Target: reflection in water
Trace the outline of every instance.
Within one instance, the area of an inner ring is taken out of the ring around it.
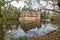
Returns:
[[[17,38],[21,36],[25,36],[25,35],[29,36],[33,37],[34,36],[41,36],[46,34],[49,33],[49,32],[57,29],[55,25],[53,25],[51,23],[47,24],[44,24],[46,25],[42,24],[42,27],[38,29],[37,27],[29,30],[26,31],[28,32],[23,32],[25,31],[21,28],[20,27],[19,25],[18,29],[14,32],[6,33],[6,35],[4,36],[10,37],[14,37]],[[14,30],[13,29],[13,31],[14,31]],[[13,35],[14,36],[12,36],[12,35]],[[31,36],[31,35],[32,35],[33,36]]]
[[[52,31],[57,29],[57,26],[52,24],[49,22],[43,21],[41,24],[42,27],[40,27],[39,23],[38,25],[34,25],[37,23],[33,23],[29,24],[31,23],[27,24],[18,24],[20,23],[17,24],[18,28],[16,30],[15,25],[14,23],[14,26],[12,27],[12,31],[10,28],[7,32],[6,30],[5,37],[14,38],[18,38],[22,36],[32,37],[35,36],[41,36],[46,34]],[[43,22],[44,22],[44,23],[43,24]],[[38,29],[38,27],[39,27],[39,28]]]
[[[37,36],[38,35],[39,36],[44,35],[50,32],[51,31],[58,29],[56,27],[56,26],[49,23],[50,24],[44,24],[46,25],[42,24],[42,27],[38,29],[32,29],[26,32],[29,34],[31,34],[31,33],[35,35],[33,36]]]
[[[6,32],[6,35],[4,36],[9,37],[13,37],[17,38],[21,36],[24,36],[25,34],[25,33],[22,29],[21,27],[20,29],[20,24],[17,30],[15,29],[14,28],[11,32],[10,30]]]

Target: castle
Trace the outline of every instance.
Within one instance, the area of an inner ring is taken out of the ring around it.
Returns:
[[[40,12],[31,12],[27,11],[26,13],[26,11],[22,11],[20,16],[19,17],[19,22],[23,22],[24,21],[28,23],[37,21],[38,19],[40,22]]]

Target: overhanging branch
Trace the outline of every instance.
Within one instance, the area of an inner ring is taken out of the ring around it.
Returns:
[[[60,13],[60,9],[59,11],[51,9],[43,9],[41,10],[46,10],[55,12]]]

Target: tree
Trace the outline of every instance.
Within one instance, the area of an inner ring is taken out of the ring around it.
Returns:
[[[14,8],[11,4],[10,6],[10,3],[6,3],[3,1],[4,2],[0,1],[0,40],[4,40],[4,35],[6,31],[6,30],[11,29],[12,31],[12,27],[10,27],[16,25],[16,29],[17,28],[19,24],[17,23],[19,23],[18,20],[19,12],[15,6]],[[6,5],[8,6],[5,6]]]

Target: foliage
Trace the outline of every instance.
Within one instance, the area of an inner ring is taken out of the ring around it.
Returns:
[[[17,8],[14,7],[8,4],[6,5],[8,6],[6,6],[1,9],[2,11],[1,12],[2,16],[3,24],[4,25],[8,28],[9,26],[9,29],[11,25],[16,25],[18,22],[19,10],[18,12]],[[2,23],[1,22],[1,24],[2,24]]]
[[[57,30],[56,33],[58,35],[60,35],[60,30]]]
[[[6,38],[5,40],[10,40],[10,38]]]
[[[29,2],[24,1],[29,7],[30,8],[31,8],[32,2],[33,1],[29,0]]]
[[[25,37],[21,37],[18,39],[23,40],[29,40]]]
[[[37,0],[38,3],[40,3],[40,0]]]
[[[5,4],[7,3],[3,4],[5,3],[0,1],[0,31],[1,29],[0,34],[1,34],[0,37],[1,35],[0,40],[4,40],[4,35],[6,30],[9,29],[11,29],[11,25],[12,26],[16,25],[16,29],[18,27],[17,24],[18,26],[18,21],[19,11],[17,10],[18,9],[10,5],[10,3]],[[7,5],[7,6],[6,7],[6,5]],[[4,30],[5,28],[5,31]]]
[[[0,1],[0,7],[4,5],[4,2]]]

